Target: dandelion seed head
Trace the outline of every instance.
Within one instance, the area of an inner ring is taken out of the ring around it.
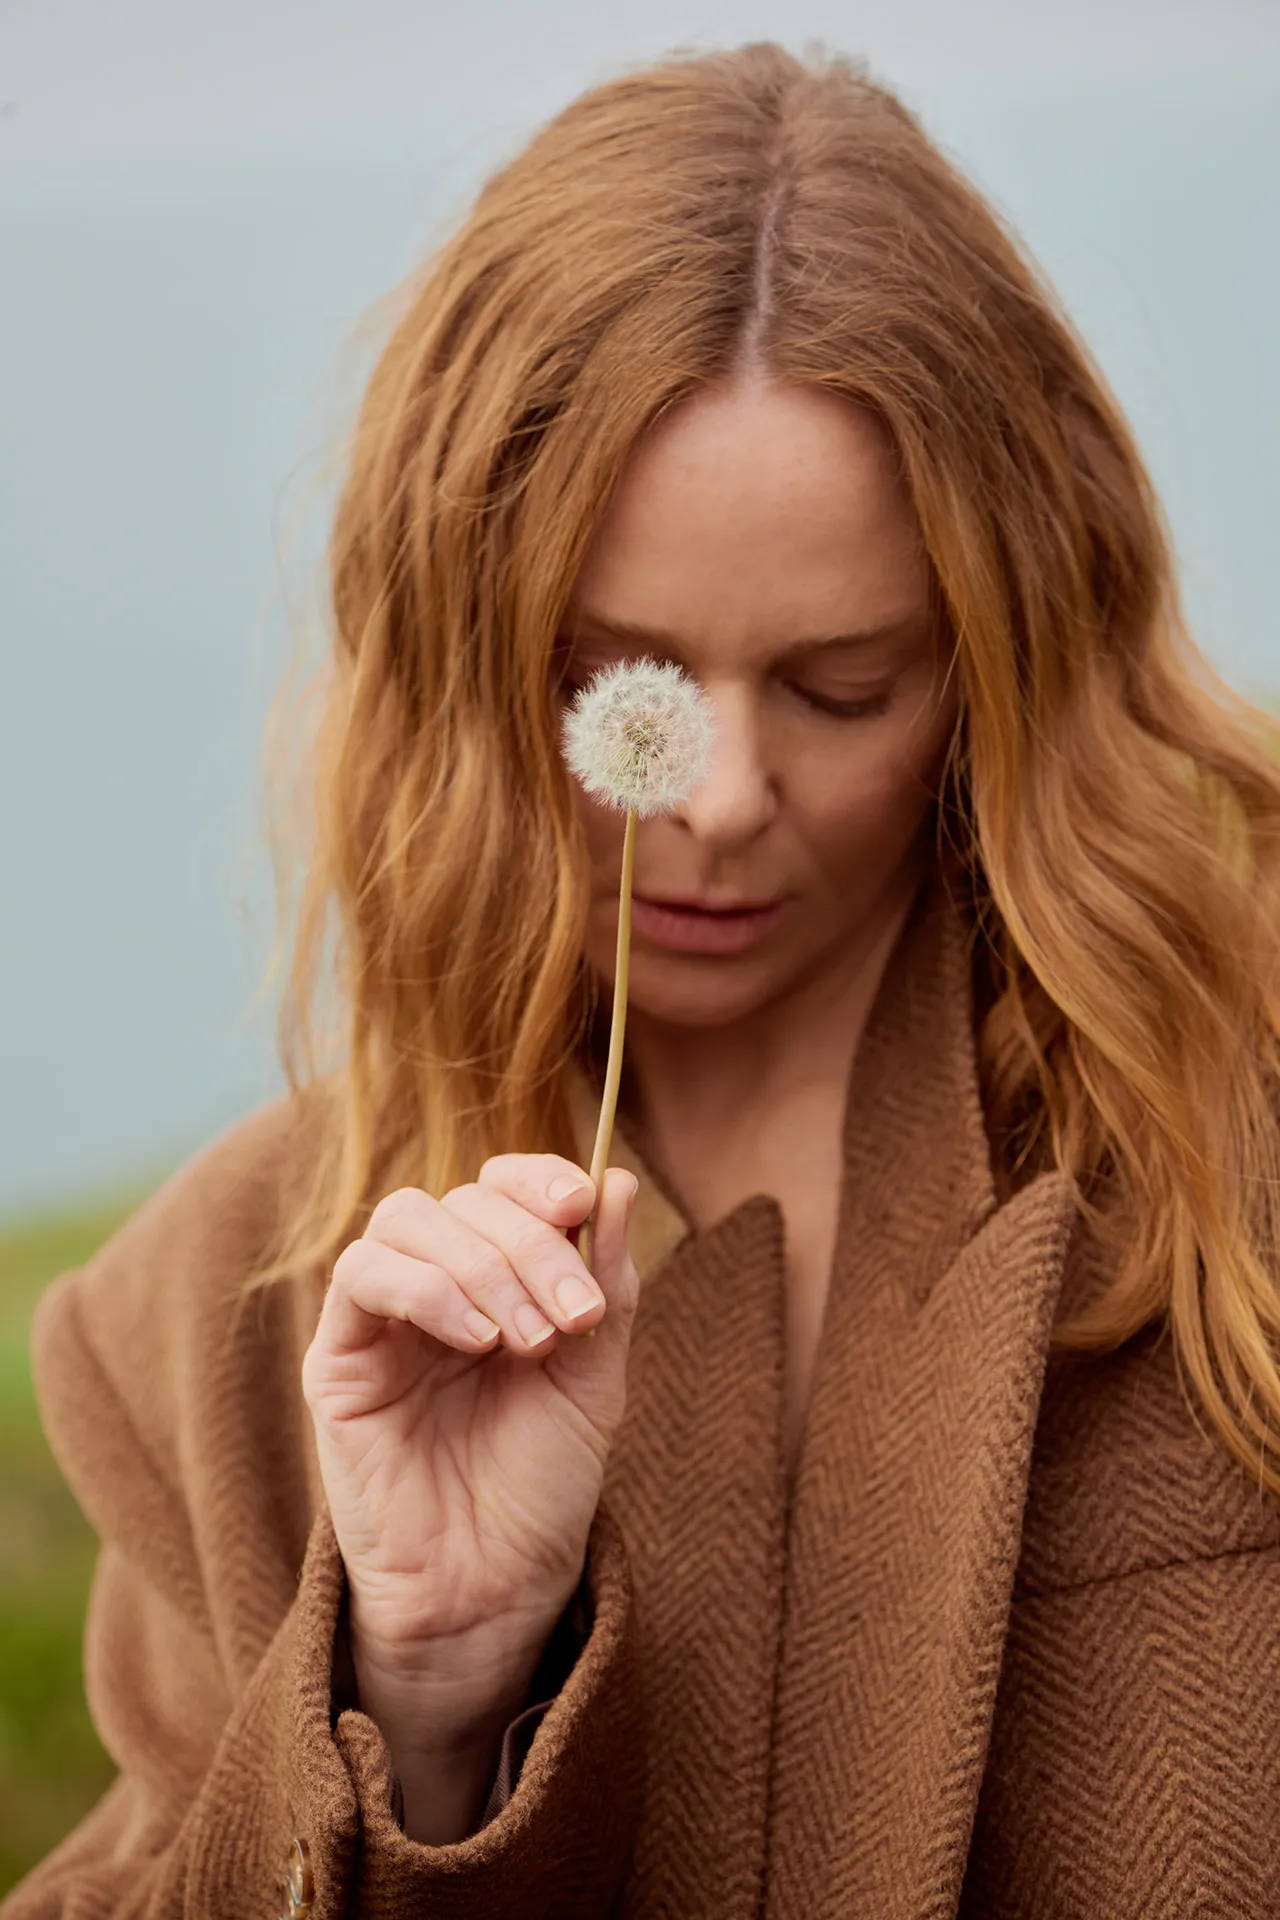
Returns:
[[[588,793],[610,805],[644,818],[665,812],[683,803],[705,776],[715,733],[714,709],[698,685],[674,663],[645,659],[617,662],[597,672],[577,694],[562,724],[562,749],[568,765]]]

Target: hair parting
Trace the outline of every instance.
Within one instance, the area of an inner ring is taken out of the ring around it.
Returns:
[[[283,688],[263,767],[273,804],[295,777],[309,831],[271,827],[282,927],[290,873],[303,875],[278,1027],[291,1094],[316,1112],[308,1180],[247,1288],[332,1260],[393,1184],[446,1192],[511,1142],[572,1152],[565,1074],[599,1011],[580,953],[587,869],[550,697],[557,630],[598,515],[637,437],[664,411],[705,386],[753,377],[817,384],[875,412],[889,429],[919,517],[962,696],[938,807],[938,847],[971,913],[984,1104],[1006,1186],[1054,1165],[1076,1179],[1086,1225],[1111,1249],[1106,1285],[1053,1331],[1056,1351],[1108,1350],[1156,1320],[1169,1327],[1188,1386],[1233,1457],[1280,1495],[1280,1255],[1280,786],[1274,718],[1226,688],[1190,639],[1179,599],[1169,533],[1131,433],[1099,370],[1025,250],[891,90],[850,57],[759,42],[722,52],[678,52],[583,92],[486,180],[464,222],[405,283],[353,425],[327,559],[332,648],[319,677],[314,726]],[[319,1010],[332,937],[332,1007]]]

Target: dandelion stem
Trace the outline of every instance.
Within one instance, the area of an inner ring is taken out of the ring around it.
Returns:
[[[626,814],[620,887],[615,975],[608,1058],[599,1120],[589,1172],[597,1193],[594,1207],[578,1232],[577,1249],[589,1272],[593,1272],[594,1225],[608,1161],[621,1075],[628,989],[632,878],[636,811],[630,808]]]

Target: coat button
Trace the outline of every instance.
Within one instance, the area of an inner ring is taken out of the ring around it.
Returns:
[[[311,1910],[314,1898],[314,1884],[308,1842],[296,1836],[292,1842],[288,1862],[286,1885],[289,1907],[290,1920],[304,1920]]]

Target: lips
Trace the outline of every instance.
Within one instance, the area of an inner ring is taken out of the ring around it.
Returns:
[[[737,914],[764,911],[780,903],[778,898],[752,901],[725,901],[685,897],[668,897],[662,898],[636,893],[634,897],[651,905],[676,910],[695,911],[713,914]]]
[[[659,905],[642,896],[632,896],[631,924],[634,935],[648,946],[686,955],[725,956],[743,954],[771,936],[786,912],[787,900],[773,903],[766,910],[717,912]]]

